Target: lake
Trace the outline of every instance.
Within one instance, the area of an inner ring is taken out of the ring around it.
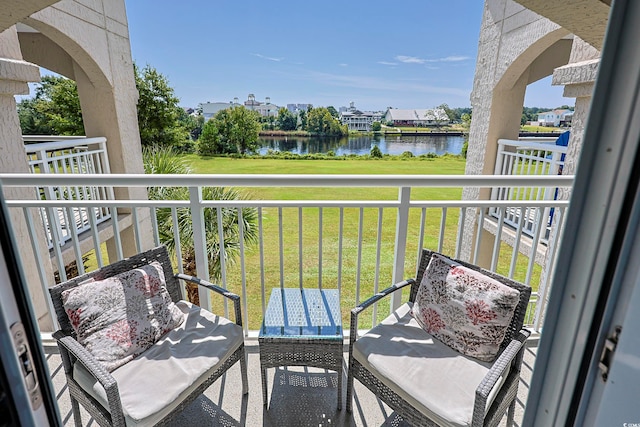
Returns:
[[[373,146],[377,145],[383,154],[399,155],[406,151],[418,156],[422,154],[433,153],[440,155],[447,153],[460,154],[465,140],[463,136],[405,136],[391,135],[387,136],[379,135],[372,135],[368,136],[352,136],[339,138],[335,137],[281,137],[261,136],[259,142],[261,147],[259,152],[262,156],[270,149],[275,151],[297,153],[295,154],[326,153],[332,150],[337,156],[355,154],[359,155],[368,154]]]

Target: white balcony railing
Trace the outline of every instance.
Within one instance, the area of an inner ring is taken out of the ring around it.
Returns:
[[[106,208],[113,219],[128,215],[134,231],[136,251],[141,251],[145,231],[139,225],[143,216],[152,219],[154,243],[160,243],[157,221],[164,208],[162,217],[171,222],[176,258],[181,260],[186,243],[179,234],[178,217],[188,216],[192,224],[196,268],[200,277],[209,278],[209,260],[205,242],[208,237],[205,217],[217,223],[219,236],[223,228],[223,210],[231,210],[237,213],[237,261],[232,264],[222,264],[217,283],[242,295],[245,331],[258,329],[265,305],[265,297],[273,287],[320,286],[340,289],[343,314],[345,320],[350,308],[377,291],[406,277],[413,277],[420,248],[428,247],[458,258],[465,248],[474,251],[471,262],[477,263],[480,258],[492,260],[488,268],[531,285],[535,290],[548,279],[554,260],[543,270],[536,262],[535,256],[525,257],[519,249],[520,245],[538,246],[543,232],[539,226],[529,238],[505,223],[505,212],[535,210],[538,214],[552,207],[563,217],[569,202],[556,200],[441,200],[427,193],[437,188],[463,188],[545,187],[572,186],[573,176],[505,176],[331,175],[54,175],[1,174],[0,179],[4,186],[46,188],[93,186],[111,189],[115,187],[188,187],[188,200],[7,200],[8,208],[22,210],[32,236],[36,236],[33,209],[55,215],[56,210],[85,209],[90,213]],[[296,200],[203,200],[203,187],[249,187],[300,187],[300,197]],[[257,241],[250,246],[244,242],[246,208],[256,213]],[[483,234],[464,229],[468,217],[474,217],[474,229],[483,229],[489,220],[498,231],[492,242],[482,242]],[[64,280],[63,258],[54,232],[52,259]],[[118,221],[111,221],[117,257],[122,258],[123,246]],[[539,318],[533,318],[537,302],[543,303],[545,298],[534,292],[527,324],[539,327]],[[83,271],[79,241],[84,236],[72,233],[72,242],[80,275]],[[349,187],[347,200],[331,197],[316,201],[317,194],[334,194],[342,187]],[[374,309],[370,324],[375,324],[389,313],[389,306]],[[96,229],[87,232],[97,253],[104,251]],[[503,231],[513,233],[517,244],[503,244],[500,236]],[[384,196],[371,201],[372,189],[386,188]],[[35,264],[40,266],[49,261],[34,249]],[[42,270],[42,289],[51,285]],[[498,211],[498,220],[487,213],[489,209]],[[399,305],[402,299],[397,295],[392,305]],[[201,303],[206,306],[211,303],[201,295]],[[483,251],[492,251],[488,258],[479,253]],[[220,250],[224,255],[229,250],[222,244]],[[182,272],[182,263],[176,262],[178,270]],[[102,265],[101,257],[97,257],[98,266]]]
[[[105,174],[110,172],[106,146],[106,138],[102,137],[91,138],[56,136],[23,136],[30,169],[32,173],[49,174]],[[59,208],[54,208],[49,212],[42,211],[41,215],[47,235],[49,248],[53,247],[54,241],[61,245],[72,239],[73,232],[79,234],[91,229],[93,222],[99,224],[110,219],[110,212],[106,209],[92,209],[94,215],[90,215],[88,209],[76,207],[65,209]],[[46,200],[105,200],[114,198],[112,189],[100,186],[87,186],[79,182],[72,186],[42,186],[37,189],[39,196]]]
[[[516,140],[499,139],[495,170],[495,175],[516,176],[547,175],[559,175],[562,170],[567,147],[554,145],[556,138],[521,138]],[[546,230],[542,240],[546,242],[548,235],[548,229],[551,224],[555,210],[552,206],[546,206],[541,213],[534,206],[524,210],[524,217],[521,217],[520,210],[511,210],[504,213],[504,222],[516,228],[522,224],[524,234],[531,236],[538,225],[536,221],[541,221]],[[496,200],[553,200],[557,198],[557,187],[497,187],[492,189],[491,199]],[[495,217],[499,216],[497,211],[491,210],[491,214]]]

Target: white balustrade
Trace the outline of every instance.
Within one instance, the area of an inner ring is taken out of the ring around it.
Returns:
[[[25,136],[23,138],[31,172],[35,174],[101,174],[110,172],[106,144],[106,138],[102,137],[91,138],[62,136]],[[86,208],[51,208],[42,212],[42,217],[48,239],[48,247],[53,248],[54,239],[61,245],[72,239],[74,233],[79,234],[92,229],[92,222],[99,224],[110,219],[110,212],[105,209],[94,209],[91,217]],[[48,200],[99,200],[114,199],[112,188],[97,186],[87,186],[77,182],[76,185],[53,187],[49,186],[37,188],[41,198]]]
[[[541,269],[534,258],[522,255],[520,245],[538,246],[544,233],[539,225],[530,236],[523,236],[507,223],[506,213],[515,212],[523,219],[528,209],[540,214],[551,208],[563,216],[569,202],[556,200],[419,200],[419,190],[426,187],[543,188],[571,187],[573,176],[543,175],[503,176],[339,175],[82,175],[1,174],[0,179],[4,186],[43,188],[47,191],[64,186],[94,186],[109,189],[116,187],[186,187],[190,191],[188,200],[100,200],[90,199],[7,200],[10,209],[23,209],[31,234],[35,235],[31,208],[44,209],[47,215],[58,210],[85,209],[91,219],[99,209],[110,212],[112,219],[118,218],[117,212],[128,212],[137,238],[141,233],[135,216],[149,212],[155,226],[160,210],[168,209],[165,216],[172,222],[176,259],[182,259],[189,244],[183,241],[178,230],[179,213],[190,215],[193,224],[194,260],[199,275],[206,279],[209,273],[205,216],[207,210],[216,210],[209,216],[218,226],[221,254],[226,254],[222,210],[231,209],[237,212],[239,234],[247,233],[242,220],[254,208],[257,216],[257,242],[248,246],[242,237],[237,242],[238,259],[232,264],[222,264],[217,283],[242,295],[245,331],[249,335],[249,324],[256,330],[265,308],[265,297],[273,287],[314,286],[340,289],[344,311],[374,293],[403,278],[415,276],[416,261],[423,245],[454,257],[461,252],[464,231],[465,216],[475,215],[478,229],[486,228],[488,222],[501,233],[510,234],[516,243],[512,245],[501,244],[499,237],[493,245],[491,269],[537,288]],[[347,200],[203,200],[203,187],[279,187],[283,186],[316,188],[347,187],[352,189],[353,197]],[[359,200],[372,187],[396,188],[398,197],[382,200]],[[64,270],[58,239],[53,232],[53,257],[59,270]],[[117,221],[111,221],[118,258],[123,256]],[[375,324],[389,312],[390,307],[377,307],[370,323]],[[476,262],[484,235],[477,232],[472,243],[476,250],[472,262]],[[77,233],[71,233],[78,266],[82,264]],[[528,323],[534,325],[537,294],[532,299]],[[101,252],[99,236],[95,232],[91,237],[96,254]],[[398,294],[391,304],[396,307],[404,299]],[[35,251],[36,263],[49,262]],[[50,286],[43,277],[43,288]],[[182,272],[182,262],[175,263]],[[205,294],[200,299],[208,305]],[[488,211],[497,212],[496,219]]]

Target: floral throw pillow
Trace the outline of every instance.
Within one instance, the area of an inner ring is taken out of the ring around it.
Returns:
[[[494,279],[476,271],[458,264],[447,258],[434,253],[421,281],[412,311],[414,317],[420,326],[427,332],[456,351],[483,361],[491,362],[495,359],[510,323],[519,299],[519,291],[503,284]]]
[[[78,341],[98,360],[104,364],[108,371],[112,371],[131,360],[154,344],[163,335],[181,324],[185,316],[172,301],[166,289],[164,273],[161,264],[155,261],[147,265],[102,280],[85,283],[62,293],[63,305],[77,336]]]

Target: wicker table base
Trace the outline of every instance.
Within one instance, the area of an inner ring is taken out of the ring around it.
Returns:
[[[267,369],[282,366],[306,366],[332,370],[338,372],[338,394],[337,407],[341,410],[343,353],[343,339],[338,294],[337,290],[301,289],[273,289],[268,305],[262,327],[259,334],[259,345],[264,406],[268,405],[267,384]]]

